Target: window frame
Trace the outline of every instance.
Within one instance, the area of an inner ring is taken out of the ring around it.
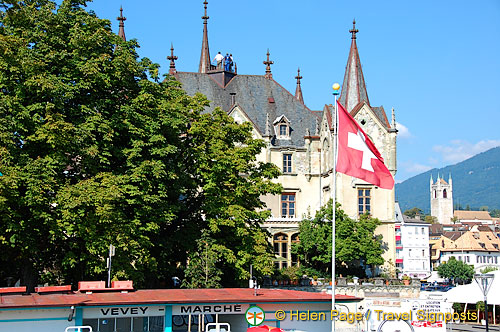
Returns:
[[[293,171],[293,154],[291,153],[283,153],[282,156],[282,172],[285,174],[291,174]],[[285,159],[288,158],[288,160]]]
[[[366,213],[370,216],[372,212],[371,208],[372,204],[372,195],[371,197],[372,188],[366,187],[358,187],[357,190],[357,196],[358,214],[359,216]],[[369,199],[368,203],[367,204],[366,199]],[[362,192],[361,196],[360,197],[360,192]],[[368,195],[366,195],[367,193],[368,191]]]
[[[283,192],[280,197],[280,214],[281,218],[295,218],[296,212],[296,204],[297,202],[296,197],[296,193],[294,192]],[[291,214],[290,211],[294,211]],[[293,197],[293,199],[289,198]],[[282,212],[286,211],[286,213]],[[292,207],[289,206],[292,205]]]

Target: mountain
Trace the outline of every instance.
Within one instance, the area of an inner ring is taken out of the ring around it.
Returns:
[[[488,206],[489,210],[496,209],[500,209],[500,147],[496,147],[472,157],[459,163],[439,169],[433,169],[408,179],[396,185],[396,199],[399,201],[402,211],[415,207],[419,208],[430,214],[430,190],[429,186],[431,173],[435,182],[438,174],[448,182],[449,175],[451,174],[453,182],[453,194],[454,206],[460,205],[463,209],[468,205],[473,209],[478,209],[482,206]]]

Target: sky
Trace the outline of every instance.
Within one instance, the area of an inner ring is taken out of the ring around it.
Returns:
[[[322,110],[324,105],[333,103],[331,84],[337,82],[342,83],[350,47],[352,22],[356,19],[357,43],[371,106],[384,106],[389,119],[391,108],[395,108],[398,134],[396,183],[434,168],[439,168],[457,163],[500,144],[500,0],[465,1],[461,0],[379,1],[367,0],[345,1],[319,0],[252,0],[230,1],[210,0],[208,4],[208,28],[210,51],[212,58],[219,52],[232,53],[240,74],[264,75],[267,48],[271,54],[273,78],[293,94],[296,86],[297,67],[301,70],[304,103],[312,110]],[[123,5],[126,39],[137,39],[140,45],[139,55],[160,64],[162,73],[168,73],[170,48],[172,42],[177,57],[176,66],[178,71],[198,71],[203,25],[203,0],[174,1],[166,0],[95,0],[87,5],[101,18],[111,20],[113,30],[117,33],[119,9]]]

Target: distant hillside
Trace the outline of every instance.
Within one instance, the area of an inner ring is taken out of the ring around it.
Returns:
[[[489,210],[496,209],[500,209],[500,147],[496,147],[459,163],[439,169],[434,169],[418,175],[406,180],[402,183],[396,184],[396,199],[399,201],[402,211],[415,207],[422,209],[427,213],[430,213],[430,193],[429,184],[431,173],[435,182],[438,172],[447,182],[451,172],[453,183],[453,191],[454,205],[460,204],[464,208],[468,205],[472,208],[478,208],[482,206],[488,206]]]

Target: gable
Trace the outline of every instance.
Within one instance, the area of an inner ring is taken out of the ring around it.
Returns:
[[[240,124],[246,122],[248,122],[252,124],[252,136],[253,138],[262,139],[262,134],[259,130],[244,111],[242,108],[237,105],[234,105],[232,109],[229,111],[228,115],[233,118],[236,123]]]

